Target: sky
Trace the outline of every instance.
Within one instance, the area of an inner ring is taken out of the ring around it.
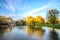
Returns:
[[[58,9],[60,12],[60,0],[0,0],[0,15],[4,15],[3,16],[14,18],[12,19],[16,20],[27,17],[27,16],[31,16],[35,17],[39,15],[40,15],[44,18],[46,18],[47,11],[50,9]]]

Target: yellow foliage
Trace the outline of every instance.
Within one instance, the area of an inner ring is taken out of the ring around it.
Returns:
[[[45,22],[42,20],[45,20],[41,17],[43,16],[38,16],[35,18],[31,16],[28,16],[26,21],[28,25],[32,24],[34,22],[39,22],[40,23]]]
[[[31,24],[34,19],[32,16],[28,16],[26,21],[28,25]]]
[[[36,22],[41,22],[42,21],[42,17],[41,16],[37,16],[36,18]]]

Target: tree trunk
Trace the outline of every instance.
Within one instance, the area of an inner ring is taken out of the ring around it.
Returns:
[[[54,23],[53,25],[53,33],[54,31]]]
[[[54,26],[53,28],[53,33],[54,31]]]
[[[0,24],[0,30],[1,28],[1,22]]]

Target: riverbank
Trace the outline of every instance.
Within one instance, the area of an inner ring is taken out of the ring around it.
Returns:
[[[56,24],[55,23],[54,28],[60,29],[60,24]],[[46,24],[43,26],[46,26],[52,28],[52,25],[50,24]]]

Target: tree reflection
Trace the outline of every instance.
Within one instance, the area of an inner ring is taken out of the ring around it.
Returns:
[[[5,32],[6,28],[1,28],[0,31],[0,40],[2,40],[3,36],[3,35]]]
[[[34,33],[34,29],[33,31],[29,26],[27,30],[28,35],[32,35]]]
[[[36,30],[36,32],[38,36],[42,36],[43,34],[43,30]]]
[[[3,35],[4,31],[3,29],[0,29],[0,36]]]
[[[32,35],[36,34],[38,36],[42,36],[44,32],[43,31],[41,28],[40,30],[28,27],[28,30],[27,31],[28,35],[32,36]]]
[[[50,40],[59,40],[58,35],[55,31],[53,32],[52,30],[50,33]]]
[[[4,32],[10,32],[12,29],[12,27],[7,27],[9,28],[1,28],[0,31],[0,36],[4,34]]]
[[[11,32],[12,28],[13,27],[9,27],[4,31],[9,32]]]

